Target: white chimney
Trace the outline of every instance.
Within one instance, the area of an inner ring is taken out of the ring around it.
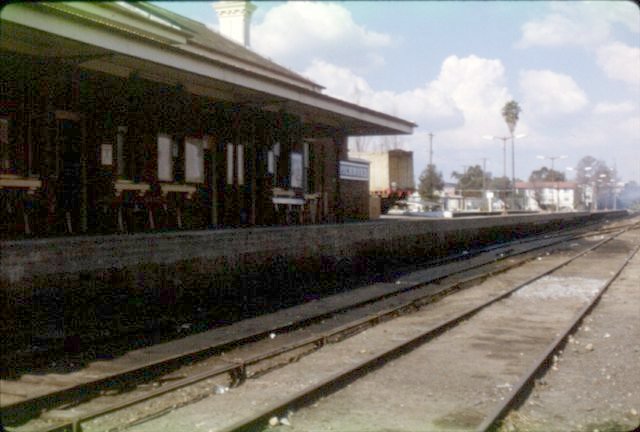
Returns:
[[[251,16],[257,7],[249,1],[220,1],[212,5],[218,15],[220,26],[220,33],[224,36],[233,40],[247,47],[250,46],[250,26]]]

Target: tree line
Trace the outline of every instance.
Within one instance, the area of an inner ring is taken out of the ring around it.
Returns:
[[[591,156],[585,156],[580,160],[575,168],[576,198],[577,207],[584,206],[584,200],[588,190],[595,202],[597,208],[607,208],[618,207],[618,199],[622,206],[636,206],[640,208],[640,186],[634,182],[627,184],[623,190],[619,186],[619,179],[615,169],[608,167],[606,163]],[[506,197],[510,195],[515,206],[515,187],[513,183],[521,180],[504,176],[493,178],[490,172],[486,172],[479,164],[470,167],[461,173],[456,171],[452,172],[451,177],[457,180],[456,187],[458,193],[464,197],[482,197],[483,191],[488,190],[493,191],[495,197],[506,201]],[[429,164],[420,176],[418,189],[422,198],[431,201],[437,201],[438,193],[443,189],[444,183],[441,172],[437,171],[435,165]],[[532,171],[528,179],[534,185],[546,182],[566,182],[566,173],[545,166],[537,170]],[[522,110],[516,101],[511,100],[505,104],[501,111],[502,116],[508,127],[512,140]]]
[[[573,170],[575,174],[576,192],[578,197],[577,204],[585,204],[581,202],[586,190],[595,190],[600,201],[597,208],[612,208],[613,199],[621,200],[627,196],[634,196],[632,183],[627,192],[619,186],[619,179],[615,170],[602,161],[590,156],[586,156],[581,159]],[[491,172],[483,170],[482,166],[478,164],[467,168],[464,172],[453,171],[450,176],[456,180],[455,186],[458,193],[464,197],[482,197],[483,190],[493,191],[496,198],[505,199],[511,192],[513,184],[510,178],[502,176],[493,177]],[[442,172],[438,172],[435,165],[430,165],[421,173],[418,190],[422,198],[433,201],[437,199],[444,186]],[[566,173],[544,166],[531,172],[528,179],[534,188],[541,183],[550,182],[563,182],[567,181]],[[524,180],[516,178],[516,183]],[[638,200],[640,200],[640,193],[638,193]],[[618,194],[617,199],[612,196]]]

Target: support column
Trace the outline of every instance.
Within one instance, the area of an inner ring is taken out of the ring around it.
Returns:
[[[335,153],[336,157],[335,162],[335,176],[334,199],[334,208],[333,210],[336,222],[341,223],[344,221],[344,215],[342,201],[340,175],[340,162],[344,154],[346,154],[346,147],[347,139],[345,135],[341,133],[334,136]]]
[[[210,155],[210,160],[211,174],[210,179],[211,201],[211,213],[210,222],[213,227],[218,226],[218,195],[217,172],[217,163],[219,148],[219,137],[212,137],[214,138],[209,138],[208,147]]]

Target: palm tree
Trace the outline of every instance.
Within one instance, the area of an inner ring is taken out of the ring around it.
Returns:
[[[519,119],[519,115],[521,111],[519,104],[513,100],[506,103],[502,110],[502,115],[509,128],[511,136],[512,146],[512,188],[511,207],[513,211],[515,204],[515,166],[514,143],[514,134],[515,128]]]
[[[506,103],[502,110],[502,115],[509,128],[512,138],[514,133],[516,125],[519,119],[519,115],[522,110],[517,102],[512,100]]]

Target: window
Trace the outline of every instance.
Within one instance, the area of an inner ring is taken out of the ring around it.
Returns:
[[[9,133],[9,119],[6,117],[0,117],[0,171],[5,172],[10,170],[11,166],[11,161]]]
[[[125,126],[117,126],[116,147],[116,156],[117,160],[116,163],[117,175],[120,177],[126,177],[125,160],[126,162],[125,149],[125,143],[126,139],[127,127]]]
[[[41,156],[43,149],[46,145],[47,140],[47,136],[49,132],[45,124],[45,117],[42,115],[36,115],[32,113],[29,116],[29,120],[27,136],[27,146],[28,156],[27,160],[29,176],[36,176],[40,173],[41,167]]]
[[[240,144],[235,145],[231,143],[227,143],[226,147],[227,157],[227,169],[226,174],[227,184],[231,185],[235,184],[240,185],[244,185],[244,146]],[[234,169],[236,170],[234,178]]]
[[[299,153],[291,153],[290,158],[291,158],[290,173],[291,178],[290,185],[293,188],[301,188],[303,179],[303,156]]]
[[[227,143],[227,182],[228,186],[233,184],[234,177],[233,173],[234,167],[234,145],[230,143]]]
[[[275,172],[275,164],[274,155],[273,151],[269,150],[267,156],[268,173],[270,174],[274,174]]]
[[[273,175],[273,185],[276,186],[278,185],[278,159],[280,155],[280,143],[276,141],[273,145],[271,149],[268,153],[268,172]]]
[[[186,182],[197,183],[204,183],[204,165],[203,144],[203,140],[192,138],[186,138],[185,143],[185,176]]]
[[[173,140],[167,135],[163,134],[159,134],[157,139],[158,159],[158,180],[163,181],[173,181],[173,159],[172,155],[173,151]]]
[[[244,183],[244,164],[243,149],[243,145],[238,143],[237,148],[237,179],[238,185],[243,185]]]
[[[311,154],[312,144],[310,141],[303,141],[303,149],[304,167],[303,174],[304,178],[303,180],[304,188],[304,192],[314,192],[314,175],[311,165],[312,158]]]

